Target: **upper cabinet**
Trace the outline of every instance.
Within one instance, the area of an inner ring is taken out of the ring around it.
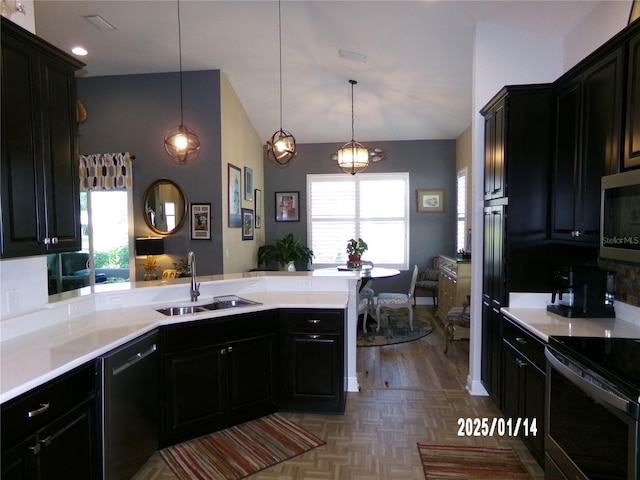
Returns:
[[[77,139],[77,124],[75,114],[76,90],[75,71],[84,65],[80,62],[2,17],[1,42],[1,182],[2,186],[1,256],[7,258],[79,250],[81,245]]]
[[[557,82],[555,151],[552,176],[552,214],[551,237],[557,240],[576,242],[596,246],[599,239],[601,177],[617,172],[620,165],[623,111],[625,49],[623,45],[582,63],[578,69],[574,69]]]
[[[627,107],[626,122],[625,145],[623,163],[624,168],[636,168],[640,167],[640,32],[636,32],[629,42],[629,51],[627,87]]]
[[[505,179],[505,97],[500,97],[497,101],[483,111],[485,126],[485,166],[484,189],[484,200],[490,200],[506,196]]]

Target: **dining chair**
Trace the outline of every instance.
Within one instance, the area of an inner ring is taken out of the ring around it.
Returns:
[[[375,294],[372,288],[372,281],[370,278],[362,287],[359,292],[359,299],[357,316],[363,315],[363,332],[367,334],[366,322],[367,324],[368,315],[372,312],[374,304],[374,296]]]
[[[410,330],[413,331],[413,306],[412,302],[413,294],[418,273],[418,266],[414,265],[410,286],[407,294],[401,293],[395,293],[383,292],[378,295],[376,310],[377,331],[379,331],[381,325],[380,310],[383,307],[389,309],[394,309],[407,308],[408,311]]]

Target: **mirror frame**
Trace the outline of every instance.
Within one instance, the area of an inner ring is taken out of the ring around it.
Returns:
[[[143,206],[142,204],[143,215],[146,225],[155,233],[163,235],[171,235],[180,230],[184,223],[187,216],[187,200],[185,195],[181,188],[177,184],[176,182],[166,178],[161,178],[151,183],[145,191],[143,198]],[[149,197],[152,192],[158,185],[168,184],[173,186],[177,190],[180,197],[182,199],[183,207],[182,211],[176,210],[176,216],[180,215],[179,221],[176,223],[176,227],[169,231],[162,231],[152,224],[147,213],[147,209],[149,202]]]

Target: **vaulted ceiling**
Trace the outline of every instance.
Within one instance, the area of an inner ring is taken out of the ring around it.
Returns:
[[[348,79],[355,79],[355,138],[360,141],[427,139],[452,139],[460,135],[471,123],[472,67],[474,24],[484,22],[562,38],[600,3],[595,1],[455,1],[451,0],[379,1],[346,1],[286,0],[281,2],[283,128],[294,133],[299,143],[346,142],[351,136],[351,88]],[[183,71],[220,69],[228,77],[258,133],[265,141],[279,128],[279,70],[278,1],[268,0],[252,1],[180,0]],[[35,0],[37,34],[67,52],[77,43],[87,48],[85,76],[97,76],[178,71],[178,1],[164,0],[125,1],[121,0]],[[100,30],[83,17],[97,14],[114,26],[115,30]]]

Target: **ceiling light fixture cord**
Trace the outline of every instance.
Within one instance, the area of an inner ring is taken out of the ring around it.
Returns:
[[[180,95],[180,110],[181,114],[180,125],[184,124],[183,115],[183,84],[182,61],[182,57],[181,34],[181,25],[180,4],[180,0],[178,0],[177,3],[178,29],[178,35],[179,57],[179,73]]]
[[[268,159],[278,166],[284,167],[288,166],[296,154],[296,141],[293,135],[289,132],[283,130],[283,108],[282,93],[283,89],[282,74],[282,38],[281,5],[281,1],[279,0],[278,5],[279,60],[279,101],[280,129],[272,135],[271,139],[267,143],[267,155]]]

